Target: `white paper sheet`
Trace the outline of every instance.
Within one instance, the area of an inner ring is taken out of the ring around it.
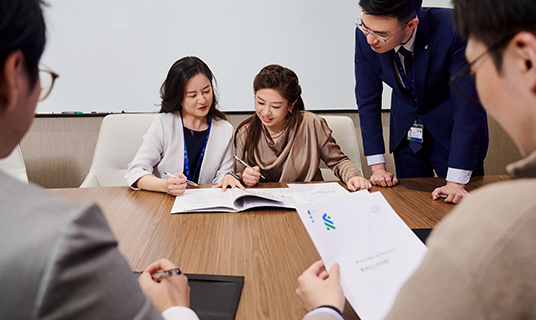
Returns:
[[[425,246],[392,209],[381,193],[368,193],[358,192],[298,205],[297,210],[328,270],[334,262],[339,262],[341,273],[341,282],[347,299],[362,320],[376,320],[383,319],[391,307],[397,294],[401,287],[419,265],[427,250]]]

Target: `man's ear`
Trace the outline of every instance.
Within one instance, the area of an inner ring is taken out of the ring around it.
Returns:
[[[516,65],[522,73],[524,78],[524,82],[529,86],[530,90],[536,93],[536,35],[530,32],[519,32],[512,40],[512,47],[514,56],[516,59]]]
[[[418,17],[414,17],[413,19],[408,22],[407,27],[409,27],[409,31],[413,31],[418,25],[419,23],[419,19]]]
[[[29,85],[25,79],[27,76],[27,69],[26,71],[24,56],[21,50],[17,50],[10,53],[6,58],[0,74],[0,114],[2,114],[16,106],[22,90],[24,90],[24,86]]]

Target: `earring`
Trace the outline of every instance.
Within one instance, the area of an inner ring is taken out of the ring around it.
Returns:
[[[288,112],[290,114],[292,114],[292,110],[293,111],[291,108]]]

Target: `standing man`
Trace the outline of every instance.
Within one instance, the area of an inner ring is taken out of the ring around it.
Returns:
[[[485,112],[478,103],[471,102],[449,86],[449,78],[467,65],[464,55],[466,42],[459,37],[452,24],[452,10],[441,8],[421,8],[422,0],[361,0],[362,14],[356,24],[355,75],[356,79],[355,93],[358,106],[365,154],[372,171],[371,183],[383,187],[396,185],[398,178],[433,177],[435,172],[439,177],[446,177],[447,184],[432,193],[434,201],[439,194],[447,195],[446,202],[458,203],[466,193],[465,184],[469,182],[471,175],[483,175],[483,161],[487,153],[488,143],[487,118]],[[389,148],[394,155],[397,177],[386,170],[381,119],[382,81],[393,89],[391,105]],[[465,97],[476,99],[473,81],[463,83]]]
[[[536,197],[536,92],[536,2],[532,0],[454,0],[456,24],[461,34],[468,37],[466,56],[470,64],[452,79],[456,83],[469,77],[476,81],[476,87],[483,106],[511,137],[524,159],[508,166],[507,170],[513,181],[494,184],[477,190],[438,224],[427,241],[428,251],[420,266],[402,287],[386,319],[438,320],[455,319],[483,320],[488,319],[536,319]],[[322,272],[323,266],[320,260],[303,273],[299,280],[300,286],[297,291],[304,308],[311,310],[324,305],[330,305],[306,316],[307,320],[330,320],[343,319],[337,313],[330,315],[333,309],[344,308],[344,296],[339,283],[339,268],[335,263],[329,274]]]
[[[185,275],[177,275],[158,282],[152,279],[151,274],[160,270],[175,270],[177,266],[165,259],[154,262],[140,276],[138,285],[126,261],[117,249],[117,243],[100,209],[93,203],[78,204],[51,194],[39,187],[19,182],[0,172],[0,270],[0,319],[163,319],[199,320],[197,316],[189,307],[190,290]],[[7,157],[22,139],[32,123],[37,102],[47,97],[57,76],[54,72],[39,70],[39,62],[45,46],[45,24],[40,0],[0,0],[0,158]]]

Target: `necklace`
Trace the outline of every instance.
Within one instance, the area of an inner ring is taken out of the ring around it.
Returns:
[[[283,135],[283,134],[286,130],[288,128],[288,124],[289,120],[287,118],[284,128],[279,130],[279,131],[272,135],[271,133],[270,135],[272,139],[276,139]]]

